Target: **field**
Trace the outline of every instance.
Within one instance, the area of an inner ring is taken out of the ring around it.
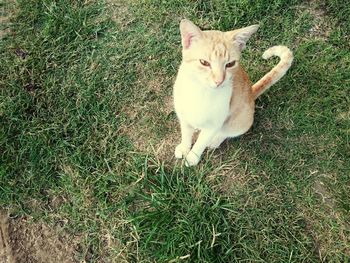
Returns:
[[[315,1],[287,0],[229,1],[188,1],[182,0],[160,1],[141,0],[71,1],[67,0],[15,1],[1,2],[0,53],[0,210],[0,262],[21,262],[288,262],[350,262],[350,44],[350,4],[339,0]],[[261,27],[248,43],[241,61],[254,83],[277,63],[277,59],[264,61],[260,56],[270,46],[284,44],[293,50],[295,60],[288,74],[257,100],[255,122],[251,130],[241,137],[225,142],[218,150],[205,152],[202,162],[196,167],[187,168],[172,155],[180,138],[179,126],[172,105],[172,87],[181,58],[181,44],[178,26],[183,17],[189,18],[203,29],[229,30],[258,23]]]

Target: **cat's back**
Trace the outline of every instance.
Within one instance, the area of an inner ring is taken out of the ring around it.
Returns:
[[[233,95],[231,97],[231,107],[234,105],[245,104],[249,104],[254,103],[254,100],[252,92],[252,83],[249,78],[248,74],[245,71],[241,65],[238,65],[234,78],[232,82]]]
[[[230,101],[230,117],[226,120],[224,129],[230,131],[234,128],[237,130],[245,130],[249,129],[253,122],[254,114],[255,103],[254,98],[252,92],[252,84],[247,74],[239,64],[235,77],[232,83],[232,95]],[[242,132],[238,131],[237,134]]]

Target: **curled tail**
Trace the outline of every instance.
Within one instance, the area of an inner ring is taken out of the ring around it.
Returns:
[[[253,95],[255,99],[258,97],[270,87],[284,76],[291,65],[293,60],[293,55],[290,49],[285,46],[273,46],[265,51],[262,57],[265,59],[267,59],[273,56],[277,56],[280,57],[280,62],[269,72],[265,75],[257,82],[252,86]]]

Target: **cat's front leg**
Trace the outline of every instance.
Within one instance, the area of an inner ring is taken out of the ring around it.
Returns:
[[[218,131],[214,129],[203,129],[200,133],[198,138],[196,142],[190,152],[187,154],[186,159],[186,166],[192,166],[197,165],[201,158],[201,156],[205,149],[210,143],[215,135]]]
[[[181,132],[181,143],[176,147],[175,152],[175,157],[178,158],[182,158],[186,156],[189,152],[191,148],[192,142],[193,132],[194,134],[195,129],[190,125],[187,122],[183,121],[180,120]]]

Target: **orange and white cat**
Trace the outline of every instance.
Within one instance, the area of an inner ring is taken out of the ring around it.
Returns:
[[[182,45],[182,53],[183,59],[179,68],[173,91],[175,109],[181,126],[181,142],[175,149],[175,158],[185,158],[185,165],[190,166],[196,165],[200,160],[203,151],[207,148],[217,148],[225,139],[241,135],[248,131],[252,125],[254,116],[255,99],[283,76],[290,67],[293,59],[292,53],[286,46],[274,46],[265,51],[262,58],[267,59],[274,55],[280,57],[280,62],[258,82],[252,85],[247,75],[239,63],[242,51],[251,35],[256,32],[259,26],[255,25],[227,32],[215,31],[203,31],[190,21],[185,19],[180,22]],[[201,130],[198,138],[192,148],[192,138],[195,130]]]

